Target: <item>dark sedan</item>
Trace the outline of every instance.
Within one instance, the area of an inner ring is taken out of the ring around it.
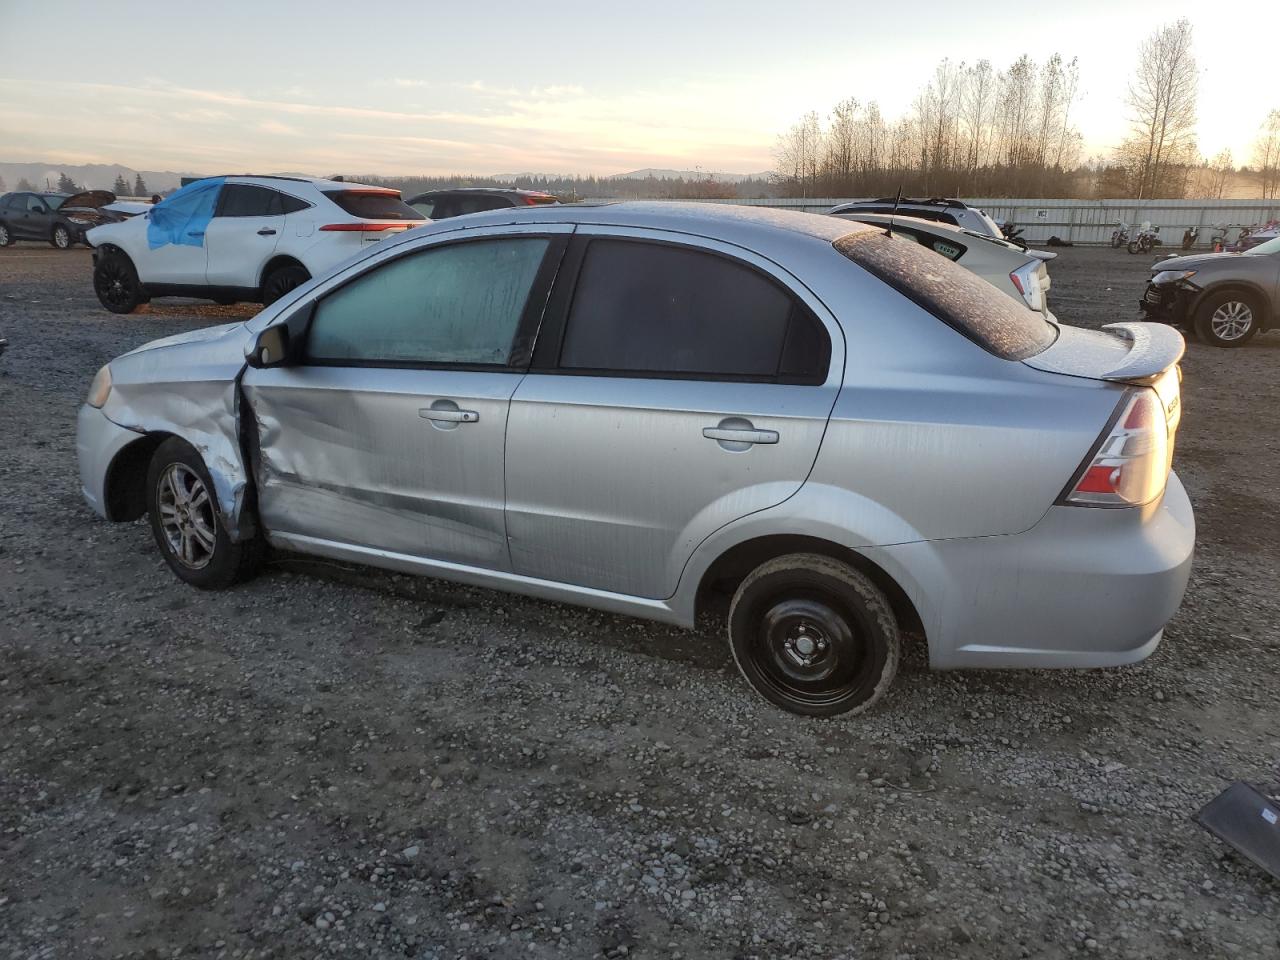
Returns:
[[[425,192],[409,199],[407,203],[432,220],[439,220],[468,214],[513,207],[553,205],[560,202],[555,196],[542,192],[511,188],[456,188]]]

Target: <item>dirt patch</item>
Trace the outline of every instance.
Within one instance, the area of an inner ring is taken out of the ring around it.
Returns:
[[[251,315],[254,308],[162,301],[126,318],[102,311],[91,292],[88,254],[21,245],[0,251],[0,332],[12,345],[0,362],[0,910],[0,955],[18,957],[815,957],[1063,957],[1080,953],[1155,958],[1275,955],[1280,887],[1190,823],[1189,814],[1236,777],[1277,789],[1280,635],[1277,631],[1279,335],[1230,352],[1192,343],[1185,365],[1185,411],[1176,465],[1198,508],[1200,546],[1189,594],[1158,653],[1143,665],[1116,671],[936,674],[910,665],[880,709],[853,722],[821,723],[786,717],[749,695],[716,631],[687,632],[565,606],[350,567],[287,558],[241,589],[210,595],[179,586],[158,556],[145,523],[111,525],[94,519],[78,493],[73,416],[95,370],[113,356],[155,337]],[[1150,257],[1073,247],[1052,264],[1054,308],[1064,320],[1090,326],[1134,317]]]

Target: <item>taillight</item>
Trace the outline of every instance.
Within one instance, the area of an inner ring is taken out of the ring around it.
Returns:
[[[1043,265],[1039,259],[1029,261],[1010,273],[1010,278],[1024,300],[1031,309],[1041,312],[1045,306],[1045,286],[1042,275]]]
[[[385,223],[363,222],[346,222],[342,223],[325,224],[318,229],[322,231],[358,232],[380,232],[391,229],[407,229],[409,225],[403,222]]]
[[[1063,501],[1072,505],[1129,507],[1149,503],[1163,494],[1171,463],[1172,433],[1160,397],[1154,389],[1140,388],[1130,393],[1120,414]]]

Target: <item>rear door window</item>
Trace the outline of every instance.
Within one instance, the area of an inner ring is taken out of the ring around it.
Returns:
[[[820,383],[825,380],[830,356],[830,341],[820,322],[781,285],[752,267],[720,255],[674,245],[640,241],[606,239],[589,242],[567,318],[559,362],[561,370],[615,375]]]
[[[834,246],[842,254],[989,352],[1003,359],[1020,360],[1040,353],[1053,343],[1057,329],[1040,314],[1031,310],[964,268],[945,259],[935,256],[923,247],[886,236],[880,230],[864,230],[836,240]]]
[[[281,194],[268,188],[250,184],[226,183],[219,196],[216,217],[259,217],[281,215]]]
[[[348,214],[363,219],[421,221],[426,219],[422,213],[405,203],[398,194],[379,191],[339,190],[325,192],[325,196]]]

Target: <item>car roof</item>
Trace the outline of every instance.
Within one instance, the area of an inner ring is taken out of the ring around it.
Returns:
[[[353,181],[290,175],[233,174],[221,176],[229,183],[248,183],[261,185],[265,182],[291,182],[308,184],[322,191],[354,190],[400,194],[396,188],[361,183]],[[214,179],[214,177],[203,177],[199,179]]]
[[[409,232],[406,236],[485,226],[536,223],[551,223],[648,228],[718,239],[753,249],[798,236],[815,238],[829,243],[847,235],[875,228],[836,217],[769,207],[697,202],[645,201],[620,201],[595,204],[564,204],[512,207],[441,220]]]
[[[459,193],[481,195],[506,196],[522,196],[551,197],[555,195],[544,191],[538,191],[521,188],[481,187],[456,187],[454,188],[441,188],[425,191],[415,195],[415,199]]]

